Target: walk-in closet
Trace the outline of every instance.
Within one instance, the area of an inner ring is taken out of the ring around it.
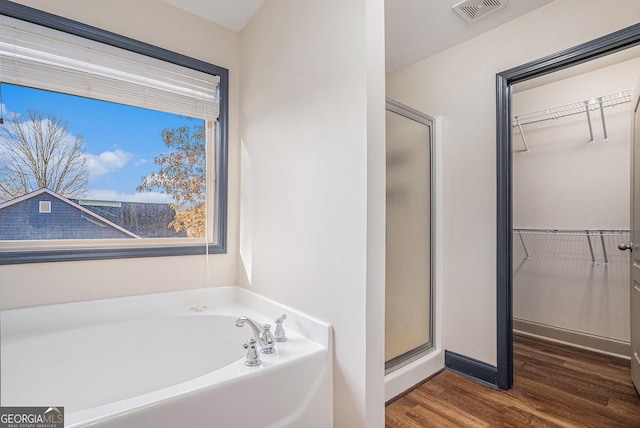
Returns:
[[[513,266],[514,330],[628,357],[630,321],[629,252],[618,250],[618,244],[629,243],[630,193],[631,90],[640,76],[640,55],[637,51],[598,60],[515,86],[512,101],[513,153]]]

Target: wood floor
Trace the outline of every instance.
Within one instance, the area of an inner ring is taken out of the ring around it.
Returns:
[[[386,427],[582,427],[640,427],[640,399],[631,382],[628,361],[591,352],[517,335],[514,338],[514,387],[506,391],[491,388],[452,372],[444,371],[386,406]]]

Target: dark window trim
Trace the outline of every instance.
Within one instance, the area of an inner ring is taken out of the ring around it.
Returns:
[[[611,54],[640,44],[640,24],[636,24],[610,34],[551,55],[496,74],[497,185],[497,374],[496,383],[499,388],[508,389],[513,386],[513,305],[512,226],[512,163],[511,104],[512,86],[517,83],[541,76]]]
[[[220,144],[217,144],[216,163],[216,195],[215,214],[217,243],[208,245],[170,246],[165,247],[90,249],[92,248],[54,250],[0,251],[0,265],[30,263],[148,257],[174,256],[204,254],[222,254],[227,252],[227,212],[228,190],[228,118],[229,74],[228,69],[107,31],[65,18],[5,0],[0,0],[0,14],[74,35],[196,70],[219,77],[220,110],[218,124]]]

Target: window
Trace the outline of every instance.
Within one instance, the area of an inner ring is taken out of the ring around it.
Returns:
[[[42,201],[39,201],[39,212],[42,213],[51,213],[51,201],[44,200],[40,200]]]
[[[226,252],[227,70],[219,67],[75,22],[20,6],[3,2],[0,6],[0,152],[0,256],[0,264],[66,260],[196,254]]]

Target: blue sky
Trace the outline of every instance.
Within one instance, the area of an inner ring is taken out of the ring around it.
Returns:
[[[38,110],[46,114],[53,114],[67,121],[69,133],[74,136],[81,135],[86,145],[86,157],[90,172],[88,199],[153,202],[168,202],[172,199],[167,195],[156,192],[136,193],[136,187],[141,183],[141,178],[160,168],[152,162],[158,154],[167,150],[161,138],[162,131],[167,128],[175,128],[185,124],[192,125],[196,122],[183,116],[78,97],[5,84],[2,84],[2,103],[4,107],[4,115],[15,113],[24,114],[31,109]]]

